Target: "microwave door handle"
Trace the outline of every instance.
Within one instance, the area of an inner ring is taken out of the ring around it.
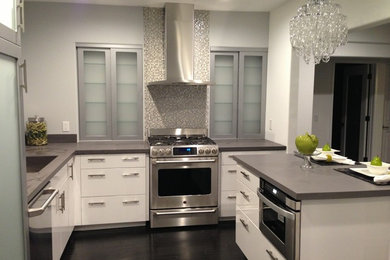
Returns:
[[[276,212],[281,215],[289,219],[295,220],[295,214],[286,210],[283,209],[278,206],[271,201],[262,194],[258,188],[257,193],[258,197],[259,196],[260,201],[264,201],[267,205],[268,206]]]

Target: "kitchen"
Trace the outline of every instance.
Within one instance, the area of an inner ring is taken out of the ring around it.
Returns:
[[[78,134],[78,113],[76,52],[75,43],[106,43],[143,44],[144,38],[142,29],[143,17],[142,8],[128,8],[121,17],[113,11],[112,15],[103,19],[107,13],[107,7],[95,7],[97,14],[88,16],[84,12],[94,12],[84,7],[76,8],[66,5],[58,10],[54,7],[61,4],[52,4],[32,3],[26,2],[26,25],[25,40],[30,39],[29,44],[23,45],[22,51],[28,64],[28,72],[29,91],[25,96],[25,119],[36,114],[44,116],[48,124],[50,134]],[[270,12],[268,29],[268,14],[260,15],[213,13],[210,17],[210,46],[230,47],[235,46],[243,48],[247,47],[268,48],[267,98],[265,138],[287,146],[288,151],[292,152],[295,148],[294,141],[295,136],[311,128],[313,106],[308,102],[299,102],[294,100],[307,99],[312,99],[313,88],[314,66],[303,67],[301,71],[291,70],[301,66],[294,66],[300,61],[291,55],[286,23],[294,15],[299,4],[291,1]],[[363,4],[351,6],[347,1],[340,1],[352,29],[388,19],[388,15],[385,11],[388,5],[387,1],[378,1],[378,5],[370,4],[372,12],[365,14],[365,19],[360,19],[361,15],[359,11],[368,9]],[[62,121],[70,121],[70,132],[62,132]],[[221,29],[230,31],[217,31],[217,35],[211,34],[213,28],[214,23],[214,33],[218,24],[224,24]],[[388,57],[388,51],[387,56],[371,46],[375,51],[374,57]],[[79,19],[69,19],[71,12],[80,12]],[[259,30],[259,24],[263,25],[261,34],[250,32]],[[104,29],[108,29],[100,35],[93,35]],[[241,27],[237,27],[237,20],[243,23]],[[238,35],[238,37],[227,37],[230,35]],[[117,32],[110,28],[119,28]],[[91,35],[83,33],[91,31]],[[42,95],[50,98],[42,99]],[[59,23],[59,28],[53,27]],[[278,100],[278,102],[269,102],[273,100]],[[65,39],[68,34],[70,39]]]

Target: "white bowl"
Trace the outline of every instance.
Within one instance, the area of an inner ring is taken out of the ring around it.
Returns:
[[[382,166],[375,166],[370,164],[372,163],[369,162],[365,165],[367,165],[368,171],[372,174],[381,175],[389,173],[389,168],[390,164],[382,162]]]

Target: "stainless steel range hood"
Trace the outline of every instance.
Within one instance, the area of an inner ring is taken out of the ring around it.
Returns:
[[[150,82],[147,86],[160,85],[208,85],[209,83],[194,79],[193,75],[194,57],[194,4],[165,3],[165,30],[166,76],[167,76],[165,81]]]

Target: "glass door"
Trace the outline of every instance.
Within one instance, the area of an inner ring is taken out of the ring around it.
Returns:
[[[1,145],[0,154],[1,175],[0,188],[0,206],[1,210],[0,225],[1,234],[0,235],[0,242],[2,250],[0,250],[0,259],[25,259],[25,236],[26,221],[25,217],[27,208],[22,173],[22,167],[24,159],[21,140],[20,117],[20,110],[17,74],[17,59],[3,54],[0,46],[0,112],[1,128],[0,141]]]
[[[110,56],[108,50],[100,50],[78,49],[79,61],[79,82],[79,86],[80,125],[81,123],[80,132],[81,139],[107,139],[111,138],[111,114],[109,111],[111,104],[109,85],[110,81],[110,68],[108,64],[110,64]]]
[[[18,25],[18,13],[24,13],[23,6],[23,1],[19,3],[20,0],[5,0],[0,0],[0,35],[6,40],[16,44],[20,45],[21,40],[20,39],[20,35],[19,28],[23,27],[24,20],[23,22],[24,15],[21,15],[20,19],[20,23]]]
[[[142,102],[142,63],[141,50],[115,49],[111,51],[111,75],[113,90],[112,99],[113,139],[130,139],[139,137],[142,133],[142,123],[143,119]]]
[[[237,85],[238,57],[238,53],[211,53],[211,72],[212,78],[211,80],[213,84],[211,88],[211,113],[210,117],[211,121],[211,133],[212,137],[225,138],[232,138],[236,137],[237,131]]]
[[[258,52],[250,53],[252,52],[240,52],[239,85],[239,107],[238,109],[239,113],[238,117],[239,131],[238,136],[242,138],[253,138],[257,137],[264,138],[264,132],[263,132],[265,121],[265,101],[266,89],[265,82],[266,62],[265,54],[263,55]]]

